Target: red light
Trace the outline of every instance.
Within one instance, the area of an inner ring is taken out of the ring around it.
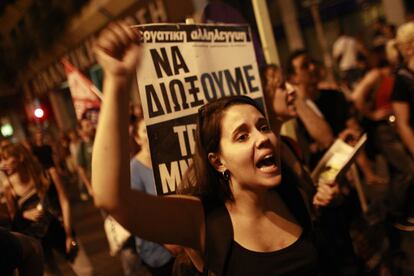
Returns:
[[[44,116],[44,110],[41,108],[36,108],[34,111],[34,116],[39,119],[42,119]]]

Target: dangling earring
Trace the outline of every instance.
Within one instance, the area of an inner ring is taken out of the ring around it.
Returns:
[[[230,179],[230,171],[226,169],[223,173],[222,171],[222,175],[225,181],[229,181]]]

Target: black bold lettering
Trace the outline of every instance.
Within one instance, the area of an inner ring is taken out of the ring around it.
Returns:
[[[169,76],[173,76],[172,71],[168,58],[167,53],[165,48],[160,48],[161,53],[161,57],[160,55],[157,50],[158,49],[150,49],[150,51],[151,55],[157,75],[158,79],[159,78],[163,77],[161,70],[161,67],[165,73]]]
[[[222,97],[225,96],[224,90],[223,79],[223,71],[218,71],[220,72],[213,72],[212,74],[213,78],[217,84],[218,86]]]
[[[256,80],[255,79],[255,76],[249,74],[249,71],[253,69],[252,66],[253,65],[244,65],[243,68],[244,74],[247,81],[248,86],[250,93],[255,92],[259,90],[259,88],[258,86],[254,86],[253,88],[252,81]]]
[[[244,95],[245,93],[246,95],[246,89],[242,74],[241,69],[240,67],[236,67],[235,70],[235,78],[234,78],[229,70],[224,70],[225,79],[226,79],[230,94],[233,95],[240,95],[242,91]]]
[[[192,76],[184,78],[185,82],[190,83],[190,87],[188,91],[193,97],[195,99],[190,103],[191,107],[193,107],[203,105],[204,102],[198,98],[198,94],[200,91],[200,89],[195,85],[195,81],[197,81],[197,76]]]
[[[165,113],[162,107],[160,100],[159,100],[154,88],[153,85],[146,85],[145,88],[146,95],[148,108],[149,112],[149,117],[152,118],[157,116],[164,115]],[[154,110],[154,103],[155,105],[156,110]]]
[[[183,69],[186,74],[187,72],[188,74],[189,70],[179,49],[178,46],[173,46],[172,48],[171,46],[171,51],[173,63],[174,73],[175,75],[179,74],[179,70],[182,69]]]
[[[178,100],[177,95],[174,89],[173,88],[173,84],[174,86],[173,82],[174,80],[170,82],[169,86],[170,94],[172,98],[174,105],[174,111],[179,111],[181,110],[180,105]]]
[[[160,83],[160,86],[162,95],[165,105],[166,111],[167,113],[171,113],[172,112],[170,102],[168,97],[167,90],[164,83]]]
[[[212,100],[217,99],[217,95],[216,90],[213,79],[212,78],[208,73],[205,73],[201,75],[200,79],[204,94],[207,101],[211,101]],[[211,89],[211,93],[209,93],[209,86]],[[209,84],[206,83],[208,82]]]
[[[182,109],[188,109],[189,107],[185,93],[185,89],[183,84],[180,80],[176,79],[171,81],[169,86],[172,93],[173,92],[173,90],[176,95],[175,88],[176,87],[178,87],[180,93],[182,104]],[[177,109],[176,111],[178,111]]]

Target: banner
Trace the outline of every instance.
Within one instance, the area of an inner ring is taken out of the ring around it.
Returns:
[[[86,110],[91,110],[100,108],[100,102],[102,97],[100,92],[91,81],[87,78],[75,67],[66,59],[61,60],[64,66],[65,72],[67,76],[68,85],[70,90],[76,114],[78,120],[82,118],[82,116]]]
[[[245,95],[257,100],[259,104],[263,106],[261,83],[250,31],[248,25],[211,25],[205,24],[199,25],[177,24],[150,24],[136,27],[142,32],[143,52],[143,60],[137,75],[138,85],[149,141],[157,193],[161,195],[174,193],[188,167],[191,164],[195,146],[195,134],[197,114],[199,108],[210,101],[227,95]]]

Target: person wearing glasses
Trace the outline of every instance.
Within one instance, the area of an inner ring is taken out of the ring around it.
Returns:
[[[122,23],[114,23],[101,33],[97,41],[95,52],[105,74],[104,87],[104,97],[94,146],[92,168],[92,181],[95,204],[109,213],[132,233],[142,238],[160,243],[177,244],[191,249],[198,259],[197,269],[216,275],[320,275],[319,256],[312,226],[302,193],[295,186],[288,183],[296,178],[289,171],[285,172],[280,163],[279,137],[272,132],[262,110],[253,99],[242,96],[225,97],[204,105],[199,111],[196,138],[196,151],[193,157],[194,165],[189,177],[198,196],[181,195],[168,197],[157,197],[130,189],[128,138],[128,115],[129,92],[140,58],[139,34]]]

